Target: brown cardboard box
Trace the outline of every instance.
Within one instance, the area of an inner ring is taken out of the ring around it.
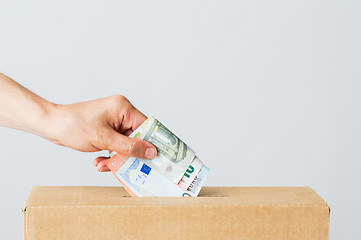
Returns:
[[[307,187],[203,187],[199,198],[130,198],[122,187],[33,187],[23,208],[24,232],[24,240],[76,240],[80,239],[93,240],[147,239],[182,240],[186,239],[191,240],[233,239],[242,240],[328,240],[329,226],[329,208],[326,202],[322,199],[311,189]]]

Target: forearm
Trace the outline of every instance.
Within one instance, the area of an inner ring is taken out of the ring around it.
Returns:
[[[55,105],[38,96],[6,76],[0,73],[0,126],[12,128],[30,132],[46,138],[46,128],[49,124],[50,114]]]

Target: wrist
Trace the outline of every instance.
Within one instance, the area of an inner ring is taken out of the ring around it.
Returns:
[[[60,105],[44,100],[41,104],[41,109],[37,119],[36,119],[34,124],[31,125],[36,126],[36,128],[30,131],[48,140],[58,144],[59,138],[57,132],[58,121],[60,109]]]

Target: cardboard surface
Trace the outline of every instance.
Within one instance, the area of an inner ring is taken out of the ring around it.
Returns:
[[[204,187],[198,198],[131,198],[122,187],[33,187],[24,206],[24,239],[28,240],[71,239],[170,239],[178,240],[183,239],[223,239],[260,240],[265,239],[324,240],[328,239],[329,227],[329,208],[326,202],[311,189],[306,187]]]

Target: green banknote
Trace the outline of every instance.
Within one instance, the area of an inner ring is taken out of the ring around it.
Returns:
[[[174,134],[161,123],[153,117],[149,117],[145,122],[130,135],[130,137],[140,138],[153,144],[157,148],[158,152],[157,157],[149,161],[148,165],[155,170],[160,173],[166,178],[170,180],[173,184],[177,184],[181,179],[195,157],[195,152],[190,148]]]

